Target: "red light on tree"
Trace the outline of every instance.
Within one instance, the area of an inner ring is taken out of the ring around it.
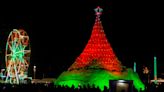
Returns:
[[[121,72],[121,70],[122,70],[120,61],[119,61],[114,53],[112,48],[109,42],[108,42],[105,34],[101,23],[100,18],[99,18],[102,13],[103,10],[99,7],[98,6],[95,10],[97,16],[96,17],[95,24],[94,24],[91,36],[86,46],[83,51],[73,64],[68,70],[72,70],[85,67],[88,66],[94,62],[99,64],[97,65],[102,68],[110,71]]]

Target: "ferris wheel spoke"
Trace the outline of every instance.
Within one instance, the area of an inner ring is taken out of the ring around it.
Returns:
[[[8,46],[11,51],[12,51],[11,43],[9,41]]]
[[[19,61],[18,68],[18,72],[20,72],[21,64]]]
[[[14,53],[16,54],[25,52],[22,50],[18,51]]]
[[[25,61],[25,64],[28,65],[29,65],[29,63],[26,59]]]
[[[9,57],[7,56],[12,56],[12,54],[8,54],[5,56]]]
[[[29,36],[22,36],[22,38],[29,38]]]
[[[24,50],[24,53],[27,54],[31,53],[31,51],[29,50]]]
[[[15,43],[15,47],[17,50],[18,46],[20,46],[21,45],[20,40],[20,39],[19,37]]]
[[[8,46],[10,49],[12,51],[17,48],[17,46],[15,42],[14,41],[10,41],[9,43],[8,41]]]

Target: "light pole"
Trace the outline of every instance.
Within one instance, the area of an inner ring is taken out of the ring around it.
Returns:
[[[134,67],[133,68],[135,73],[136,71],[136,62],[134,62]]]
[[[34,80],[36,77],[36,66],[34,64],[33,68],[34,74]]]
[[[154,57],[154,76],[155,84],[157,84],[157,59],[155,55]]]

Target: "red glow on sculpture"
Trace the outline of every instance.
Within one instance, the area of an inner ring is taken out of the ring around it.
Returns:
[[[96,17],[95,24],[94,24],[91,36],[84,50],[83,51],[73,64],[69,69],[69,70],[73,70],[78,68],[82,68],[89,65],[89,64],[93,63],[94,60],[96,60],[96,64],[97,64],[102,68],[110,71],[121,72],[121,70],[122,70],[120,61],[119,61],[114,53],[112,48],[108,41],[107,40],[106,36],[103,29],[101,22],[99,17],[100,17],[102,10],[100,7],[98,7],[94,10],[96,11],[96,15],[98,15]]]

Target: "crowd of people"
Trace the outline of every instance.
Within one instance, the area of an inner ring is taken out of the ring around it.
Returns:
[[[9,84],[0,84],[0,92],[28,92],[26,91],[31,92],[102,92],[98,87],[81,87],[75,88],[73,85],[71,88],[67,86],[56,86],[52,83],[48,84],[42,84],[36,83],[38,84],[23,84],[19,85]],[[139,91],[142,92],[163,92],[162,89],[164,88],[164,84],[157,85],[155,84],[151,84],[147,86],[145,91]],[[104,87],[104,91],[103,92],[112,92],[108,89],[107,88],[107,87]],[[138,92],[135,88],[133,91],[134,92]],[[121,92],[125,92],[127,91],[123,91]]]
[[[38,84],[23,84],[19,85],[7,84],[0,84],[0,92],[27,92],[25,91],[32,92],[100,92],[102,91],[98,88],[87,87],[79,88],[81,87],[75,88],[73,85],[71,88],[67,86],[56,86],[52,84],[54,83],[50,84],[42,84],[36,83]],[[108,92],[110,91],[106,91],[109,89],[105,89],[104,92]]]

